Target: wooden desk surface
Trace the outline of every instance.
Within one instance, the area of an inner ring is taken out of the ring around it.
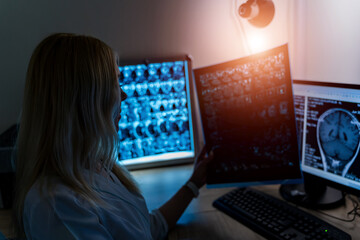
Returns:
[[[168,240],[179,240],[200,239],[213,240],[226,239],[233,240],[237,239],[256,240],[263,240],[264,238],[211,206],[213,201],[222,195],[230,191],[233,188],[213,189],[206,189],[205,187],[201,189],[199,198],[193,200],[179,221],[176,227],[169,234]],[[192,172],[192,165],[186,165],[162,168],[157,168],[144,170],[132,171],[133,176],[137,180],[148,205],[149,209],[158,208],[176,192],[188,179]],[[303,209],[339,228],[350,234],[354,240],[360,240],[360,234],[358,234],[360,227],[360,221],[358,217],[354,222],[343,222],[321,214],[315,211]],[[11,237],[9,226],[11,212],[8,210],[0,210],[0,230],[6,237]],[[342,218],[347,218],[347,212],[352,209],[352,203],[348,199],[346,205],[333,210],[326,211],[326,213]],[[281,198],[278,191],[279,185],[271,185],[267,186],[254,187],[276,197]]]
[[[216,240],[224,239],[231,240],[240,239],[253,240],[263,240],[264,238],[230,217],[212,207],[212,202],[219,197],[233,189],[234,188],[212,189],[208,189],[203,187],[198,198],[193,200],[179,221],[176,228],[170,231],[168,239],[173,240],[197,239]],[[192,172],[192,165],[181,166],[135,171],[132,172],[138,182],[147,202],[149,209],[153,209],[158,207],[174,194],[188,179]],[[354,240],[360,240],[360,219],[358,218],[353,222],[345,222],[337,220],[312,210],[303,209],[350,234]],[[326,213],[343,219],[347,219],[347,212],[351,211],[353,205],[349,199],[347,199],[346,205],[336,209],[325,211]],[[279,192],[279,185],[256,186],[255,188],[281,199]]]

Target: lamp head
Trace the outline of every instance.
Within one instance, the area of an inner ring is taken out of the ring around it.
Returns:
[[[248,1],[240,5],[239,9],[238,10],[240,16],[248,20],[250,24],[251,24],[256,27],[262,28],[267,26],[271,22],[273,18],[275,13],[275,9],[274,4],[272,0],[248,0]]]

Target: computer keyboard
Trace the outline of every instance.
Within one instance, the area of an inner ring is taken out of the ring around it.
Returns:
[[[313,240],[318,239],[325,240],[330,239],[335,240],[339,239],[344,240],[351,239],[350,235],[318,218],[298,208],[265,193],[249,188],[238,188],[226,194],[214,201],[213,206],[220,210],[264,237],[268,239],[275,239],[308,240]]]

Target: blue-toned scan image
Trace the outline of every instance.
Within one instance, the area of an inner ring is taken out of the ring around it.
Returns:
[[[120,66],[120,74],[119,82],[123,90],[128,96],[126,100],[122,102],[122,108],[121,119],[119,123],[119,159],[122,160],[140,158],[162,154],[193,151],[193,143],[191,117],[191,108],[189,98],[187,61],[179,61],[167,62]]]
[[[337,100],[309,97],[307,114],[305,156],[305,165],[348,178],[359,181],[359,163],[360,158],[359,154],[360,146],[360,127],[358,107],[358,103],[349,102]]]

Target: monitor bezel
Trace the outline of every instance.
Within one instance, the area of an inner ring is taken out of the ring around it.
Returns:
[[[324,184],[330,187],[335,188],[343,192],[344,192],[358,196],[360,196],[360,189],[356,189],[327,179],[321,177],[302,170],[304,178],[310,177],[314,180],[320,182],[318,183]],[[292,84],[297,84],[313,86],[341,88],[349,89],[353,89],[360,90],[360,85],[343,83],[329,82],[320,81],[306,80],[302,80],[294,79]]]
[[[124,164],[119,161],[116,163],[123,165],[130,170],[136,170],[148,168],[161,167],[173,165],[178,165],[182,164],[191,163],[195,160],[200,148],[199,144],[201,136],[198,134],[199,130],[199,126],[197,123],[197,119],[198,117],[196,113],[197,106],[196,103],[196,91],[194,87],[193,74],[193,58],[189,55],[179,55],[175,56],[158,57],[150,58],[144,58],[124,59],[120,58],[117,63],[119,67],[122,66],[143,64],[147,65],[153,63],[169,62],[182,61],[186,61],[187,65],[188,72],[189,78],[189,92],[191,112],[192,124],[191,128],[192,132],[194,152],[194,157],[190,157],[175,159],[162,160],[149,162],[139,163]]]

